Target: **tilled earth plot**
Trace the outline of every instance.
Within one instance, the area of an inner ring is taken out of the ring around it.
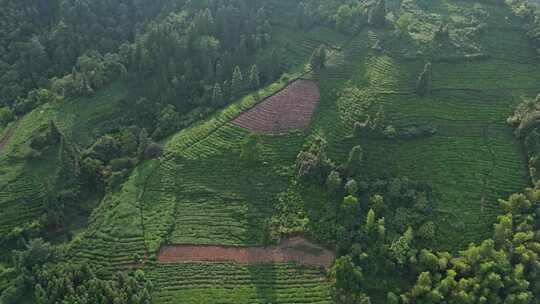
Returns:
[[[237,125],[257,133],[270,134],[282,134],[292,130],[308,128],[314,111],[320,96],[318,85],[314,81],[304,80],[297,80],[278,93],[268,98],[253,108],[236,118],[233,122]]]
[[[293,237],[274,247],[235,247],[213,246],[177,245],[164,246],[159,252],[158,261],[167,263],[174,262],[195,262],[199,261],[216,262],[234,262],[242,264],[294,263],[309,266],[317,266],[322,268],[329,269],[334,259],[334,254],[328,250],[313,244],[306,240],[300,237]]]

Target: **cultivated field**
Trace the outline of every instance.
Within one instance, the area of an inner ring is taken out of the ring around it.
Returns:
[[[301,265],[312,266],[317,266],[322,268],[329,269],[335,258],[333,253],[308,241],[305,238],[295,237],[283,241],[279,246],[267,247],[234,247],[212,246],[174,245],[170,245],[162,247],[158,256],[158,261],[167,263],[176,262],[195,262],[199,261],[218,262],[233,262],[243,264],[293,263]]]
[[[270,97],[248,111],[247,111],[234,120],[233,123],[256,133],[273,134],[281,134],[293,130],[308,128],[314,111],[320,96],[318,87],[315,82],[307,80],[297,80],[288,85],[285,89]]]

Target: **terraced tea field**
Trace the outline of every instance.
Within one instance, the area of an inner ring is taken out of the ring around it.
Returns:
[[[286,64],[291,68],[280,79],[242,98],[165,140],[165,152],[160,158],[143,162],[118,189],[109,191],[90,218],[87,228],[70,242],[69,257],[75,263],[84,263],[96,267],[99,277],[110,278],[117,270],[142,269],[155,284],[154,303],[332,303],[327,272],[337,253],[297,238],[279,245],[268,246],[271,220],[278,212],[279,195],[289,190],[302,197],[308,220],[306,234],[320,240],[334,236],[316,236],[326,222],[311,221],[332,199],[324,186],[302,189],[295,179],[295,163],[298,153],[310,143],[314,133],[324,136],[328,143],[327,154],[339,166],[345,162],[353,146],[362,145],[364,155],[362,177],[370,181],[401,177],[427,184],[433,194],[429,202],[429,219],[436,224],[436,236],[431,247],[455,252],[492,235],[492,225],[500,213],[497,199],[521,190],[529,184],[525,157],[506,120],[523,97],[535,94],[540,83],[540,66],[531,51],[526,48],[527,38],[520,29],[521,24],[506,7],[482,4],[489,13],[481,37],[473,44],[484,56],[450,63],[439,54],[433,56],[418,52],[408,56],[387,42],[395,37],[394,29],[365,28],[351,38],[319,25],[306,32],[298,31],[291,25],[297,5],[295,1],[267,1],[281,9],[271,20],[277,31],[271,38],[287,52]],[[43,180],[56,164],[54,152],[35,162],[14,159],[14,150],[23,150],[32,133],[53,119],[68,138],[82,145],[90,143],[95,136],[115,128],[124,93],[118,83],[82,105],[72,99],[54,108],[45,107],[28,114],[35,126],[23,118],[10,139],[0,143],[0,165],[7,164],[0,173],[0,233],[7,233],[18,225],[29,223],[41,215]],[[459,25],[459,15],[476,7],[472,2],[434,0],[413,36],[414,44],[427,39],[426,33],[438,27],[435,22],[448,19]],[[383,113],[382,125],[396,129],[395,139],[382,133],[371,136],[353,136],[353,124],[376,116],[378,112]],[[329,48],[328,67],[316,73],[306,68],[311,52],[322,44]],[[415,94],[418,77],[428,60],[432,63],[432,90],[423,97]],[[256,161],[248,162],[240,157],[244,141],[256,132],[260,143]],[[399,286],[402,277],[379,281],[374,276],[367,287],[376,294],[383,288]],[[432,127],[436,132],[419,136],[398,136],[417,127]],[[389,21],[401,6],[400,1],[389,1]],[[470,26],[453,29],[449,36],[455,37]],[[375,296],[374,303],[385,303]]]
[[[333,159],[344,161],[347,151],[355,144],[360,143],[364,149],[365,171],[372,178],[386,178],[394,176],[407,176],[414,180],[429,182],[438,197],[432,204],[435,211],[433,220],[438,223],[436,247],[449,250],[467,247],[468,243],[491,236],[491,227],[499,213],[497,198],[504,197],[523,188],[529,184],[527,177],[527,165],[519,142],[514,138],[511,128],[506,125],[506,119],[521,100],[521,96],[531,96],[540,82],[540,67],[527,48],[517,47],[526,43],[525,34],[513,30],[516,20],[510,17],[510,24],[489,27],[483,37],[483,46],[491,51],[492,59],[459,63],[433,63],[433,95],[426,97],[420,97],[414,94],[416,80],[424,65],[424,61],[405,59],[387,52],[383,54],[369,49],[356,56],[353,74],[354,83],[345,84],[347,68],[341,77],[335,77],[336,72],[321,75],[321,98],[319,112],[314,118],[314,125],[330,137],[329,152]],[[367,114],[374,115],[381,107],[386,115],[385,124],[394,126],[398,131],[412,127],[429,126],[437,129],[435,136],[410,139],[377,139],[373,138],[343,139],[352,133],[352,126],[355,121],[363,121]],[[335,105],[335,100],[339,100],[340,91],[334,88],[357,87],[359,94],[345,103]],[[507,8],[489,7],[493,14],[511,14]],[[511,54],[510,48],[518,49],[515,60],[499,57],[501,54]],[[371,42],[380,33],[366,32],[359,35]],[[496,38],[505,42],[495,46],[492,42]],[[343,125],[335,122],[342,119]],[[337,117],[331,112],[338,112]]]

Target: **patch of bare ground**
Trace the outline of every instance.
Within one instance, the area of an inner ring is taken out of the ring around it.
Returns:
[[[293,237],[283,241],[279,246],[265,247],[235,247],[198,245],[171,245],[162,247],[158,255],[158,261],[162,263],[187,262],[233,262],[241,264],[295,263],[300,265],[313,266],[329,269],[335,258],[334,253],[326,249],[316,245],[301,237]]]
[[[320,93],[317,85],[314,81],[306,80],[297,80],[288,85],[285,89],[266,99],[251,109],[245,112],[235,119],[232,123],[257,133],[270,134],[282,134],[292,130],[308,128],[315,108],[320,98]]]

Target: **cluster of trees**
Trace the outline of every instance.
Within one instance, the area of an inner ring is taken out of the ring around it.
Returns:
[[[81,153],[81,163],[83,178],[87,186],[97,190],[113,189],[122,183],[129,175],[134,167],[143,160],[159,157],[163,152],[162,146],[152,141],[146,129],[132,126],[119,132],[106,134],[100,137],[88,148]]]
[[[536,5],[525,0],[509,0],[508,3],[512,8],[516,15],[520,17],[524,20],[525,25],[525,29],[530,40],[533,46],[536,50],[540,57],[540,8]]]
[[[142,29],[145,21],[158,15],[163,8],[173,9],[181,1],[163,0],[147,2],[132,0],[109,1],[103,0],[47,0],[43,1],[33,0],[24,2],[11,0],[0,0],[0,25],[0,81],[3,85],[0,91],[0,104],[10,105],[20,97],[24,97],[30,89],[49,86],[49,78],[62,75],[71,70],[78,57],[90,50],[94,50],[103,54],[116,52],[122,43],[133,41],[136,33]]]
[[[375,27],[384,27],[386,23],[386,4],[385,0],[370,1],[352,1],[348,3],[343,3],[344,1],[333,0],[331,1],[303,1],[298,5],[296,21],[299,28],[304,29],[308,29],[316,25],[324,25],[332,27],[341,32],[349,34],[354,34],[359,32],[364,26],[369,25]]]
[[[174,0],[163,0],[144,3],[135,0],[109,1],[68,0],[32,1],[24,5],[12,0],[2,0],[2,13],[0,32],[0,80],[3,84],[0,94],[3,126],[12,119],[10,111],[19,116],[44,103],[57,101],[65,97],[88,96],[122,76],[131,86],[132,96],[141,95],[146,98],[129,98],[125,103],[127,116],[153,132],[157,129],[164,136],[199,117],[205,112],[199,109],[221,107],[249,90],[254,90],[280,76],[286,66],[281,48],[270,48],[271,27],[264,1],[224,0],[201,2]],[[163,122],[172,117],[184,119],[185,123],[163,126]],[[142,114],[147,119],[137,120]]]
[[[506,121],[515,128],[515,136],[522,141],[528,157],[529,165],[529,172],[533,181],[540,179],[540,95],[539,93],[535,99],[527,99],[519,105],[513,115]]]
[[[423,210],[421,214],[402,218],[404,225],[415,225],[414,217],[425,222],[416,228],[408,226],[401,235],[396,234],[398,228],[393,225],[402,221],[388,211],[397,208],[392,203],[391,194],[397,186],[391,185],[385,195],[372,195],[368,206],[362,206],[357,197],[349,195],[344,198],[342,207],[345,212],[340,222],[344,223],[346,234],[340,239],[350,239],[348,244],[341,243],[338,248],[341,255],[335,262],[329,274],[332,283],[334,299],[339,303],[371,303],[365,293],[365,277],[370,276],[390,275],[408,277],[412,274],[417,278],[415,284],[408,290],[390,290],[387,295],[386,303],[397,304],[417,303],[421,304],[448,303],[536,303],[540,294],[540,190],[538,182],[535,188],[526,189],[524,193],[511,195],[508,199],[499,201],[504,212],[494,226],[493,237],[478,244],[473,244],[456,254],[423,249],[426,244],[425,239],[435,235],[435,223],[426,220],[429,215],[429,201],[424,191],[416,191],[413,210]],[[398,201],[413,193],[410,188],[405,187]],[[351,219],[347,220],[349,214]]]
[[[152,304],[152,293],[153,287],[150,281],[146,279],[143,271],[139,270],[129,274],[123,273],[116,273],[111,280],[99,279],[88,265],[79,265],[66,262],[65,248],[53,246],[41,239],[33,239],[28,244],[25,249],[14,253],[13,261],[11,267],[0,273],[2,277],[10,282],[10,286],[0,294],[0,303],[7,304],[13,304],[31,300],[38,304],[57,303],[76,304],[89,303],[124,304]]]
[[[530,188],[521,194],[513,194],[506,200],[500,200],[504,215],[500,216],[497,224],[495,224],[493,238],[484,241],[478,245],[471,244],[466,250],[461,251],[456,255],[452,255],[446,252],[433,252],[429,250],[422,250],[409,258],[408,265],[409,269],[419,274],[416,283],[409,291],[398,296],[392,293],[388,294],[388,303],[532,303],[537,303],[540,293],[540,262],[539,258],[540,250],[540,190],[537,183],[536,188]]]
[[[281,52],[277,49],[270,49],[271,29],[267,10],[263,6],[262,1],[234,1],[222,0],[200,10],[187,8],[171,13],[160,21],[149,24],[145,32],[138,36],[134,44],[122,46],[121,50],[129,58],[127,66],[131,78],[144,89],[144,94],[149,100],[174,104],[181,114],[186,113],[194,108],[202,106],[221,106],[238,97],[247,90],[252,90],[280,75],[283,67]]]

